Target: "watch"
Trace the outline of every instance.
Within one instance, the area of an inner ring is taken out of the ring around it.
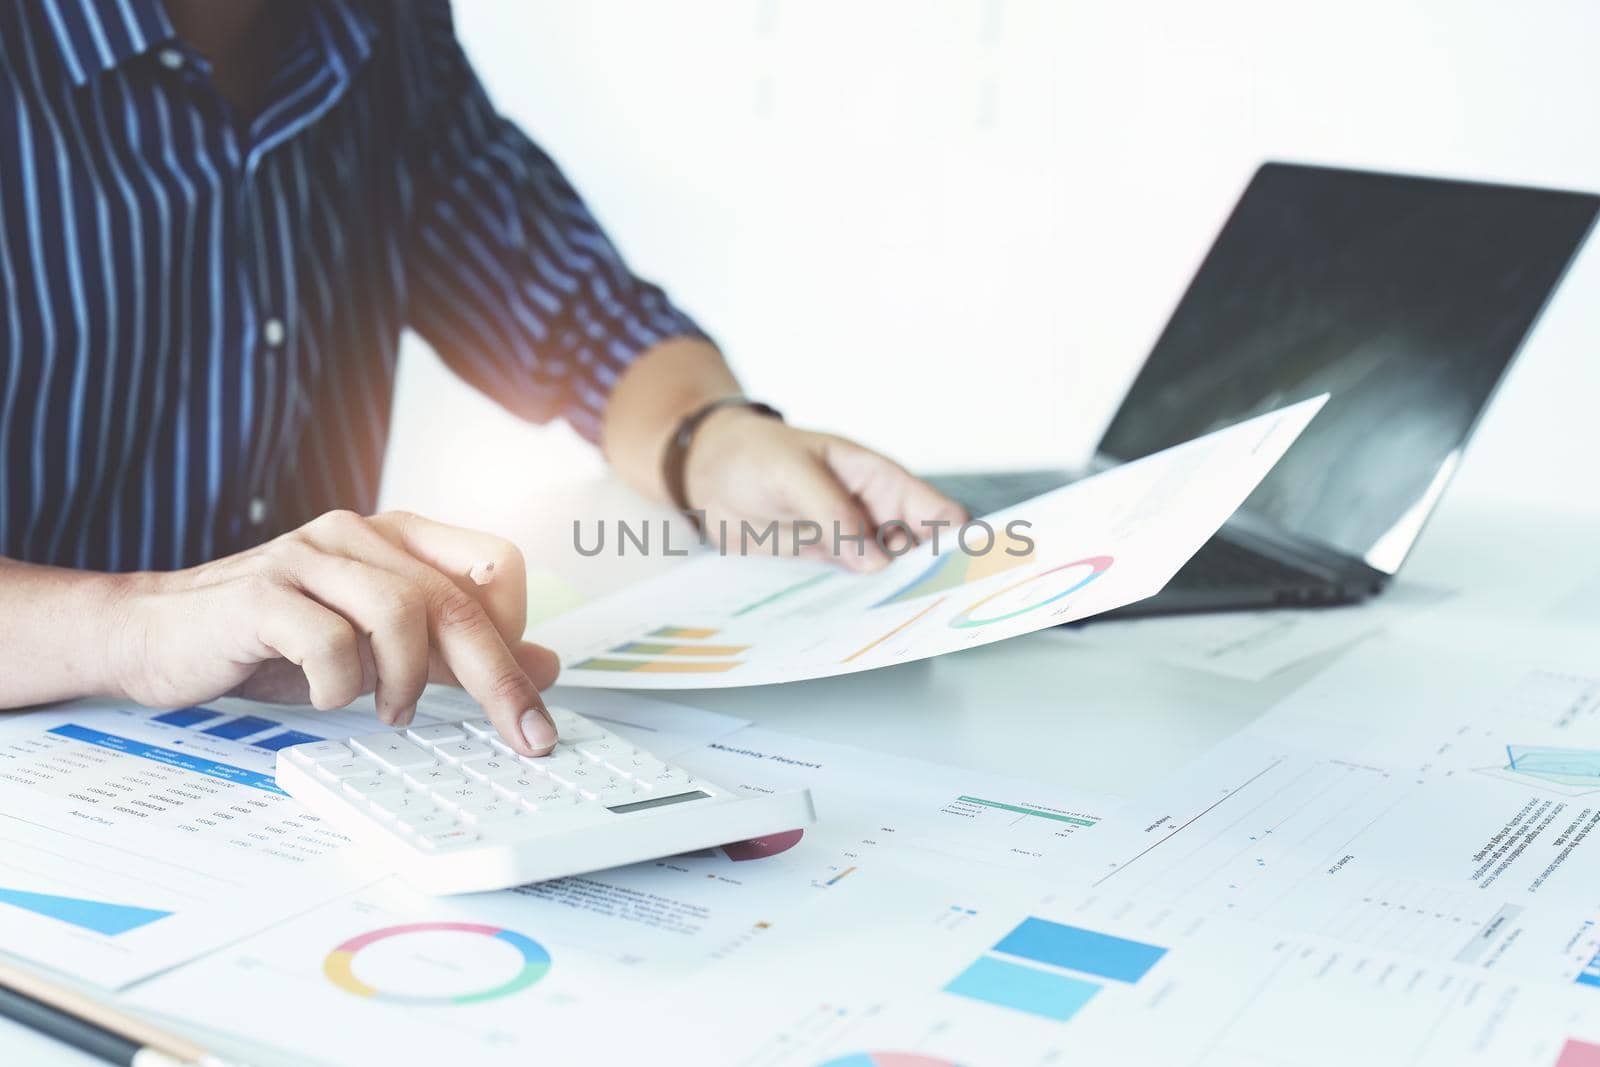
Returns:
[[[718,411],[734,407],[746,408],[757,414],[782,420],[782,413],[768,404],[752,400],[741,394],[718,399],[705,404],[685,416],[678,424],[665,449],[662,462],[663,479],[673,506],[686,513],[693,511],[686,495],[686,467],[689,449],[698,430],[705,420]]]

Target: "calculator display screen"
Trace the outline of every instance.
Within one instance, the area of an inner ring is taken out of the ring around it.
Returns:
[[[692,791],[684,793],[654,798],[608,807],[608,810],[614,813],[623,814],[700,799],[710,799],[709,795],[700,791]]]

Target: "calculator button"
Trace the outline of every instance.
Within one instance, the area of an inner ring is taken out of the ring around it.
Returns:
[[[449,742],[437,745],[434,750],[446,759],[455,762],[479,759],[496,755],[495,749],[479,740],[462,740]]]
[[[451,723],[442,723],[410,728],[407,732],[414,740],[430,745],[460,740],[466,736],[459,725]]]
[[[552,788],[553,784],[546,777],[530,774],[523,774],[514,778],[496,779],[491,782],[492,788],[503,795],[513,799]]]
[[[336,780],[355,777],[372,776],[381,772],[382,768],[371,760],[353,757],[349,759],[316,764],[318,772],[326,777]]]
[[[471,830],[458,827],[449,829],[419,833],[416,840],[419,847],[432,852],[472,843],[478,840],[478,832]]]
[[[633,782],[621,777],[611,777],[597,784],[586,784],[579,787],[579,793],[586,800],[608,805],[624,803],[640,798]]]
[[[602,760],[602,765],[613,772],[635,779],[650,779],[668,769],[663,762],[643,752],[634,751],[627,754]]]
[[[522,779],[495,781],[494,788],[505,797],[535,811],[554,806],[570,806],[577,801],[573,793],[548,779],[531,777]]]
[[[291,759],[303,764],[313,764],[350,759],[354,754],[348,746],[340,742],[332,741],[323,741],[290,747],[287,751]]]
[[[575,745],[578,752],[592,761],[601,762],[611,758],[618,758],[634,752],[633,746],[615,737],[603,737],[598,739],[582,742]]]
[[[639,783],[653,790],[681,791],[696,782],[693,776],[679,768],[663,765],[663,769],[655,774],[639,778]]]
[[[469,736],[476,736],[481,738],[490,739],[498,736],[498,730],[491,721],[486,718],[475,720],[467,720],[458,724],[466,730]]]
[[[428,751],[397,733],[383,733],[353,738],[350,743],[364,754],[393,769],[404,769],[428,765],[435,762],[435,757]]]
[[[552,780],[574,788],[587,784],[592,785],[608,780],[611,776],[605,769],[585,760],[574,764],[569,763],[546,769],[547,776]]]
[[[571,745],[559,744],[550,754],[542,757],[520,757],[520,762],[536,772],[553,775],[564,770],[592,767],[591,762],[582,756]]]
[[[459,814],[463,821],[475,827],[509,820],[522,818],[523,808],[519,803],[503,797],[493,802],[477,808],[462,809]]]
[[[464,771],[471,778],[487,780],[521,776],[527,769],[518,761],[495,755],[489,757],[465,761],[460,764],[460,770]]]
[[[368,798],[385,793],[404,792],[404,783],[400,778],[390,775],[377,775],[344,779],[341,784],[346,793],[359,798]]]
[[[456,823],[453,815],[431,807],[427,810],[398,816],[396,820],[397,824],[404,829],[419,833],[433,832],[450,828]]]
[[[430,794],[438,804],[451,808],[476,808],[497,802],[501,797],[487,784],[478,782],[431,789]]]
[[[580,803],[582,798],[573,791],[551,785],[541,792],[520,797],[518,802],[526,811],[538,813],[542,816],[554,811],[570,810]],[[543,827],[543,822],[535,822],[535,826]]]
[[[436,805],[424,794],[412,792],[397,793],[389,792],[368,796],[368,802],[373,812],[382,818],[397,819],[409,815],[415,815],[438,810]]]
[[[561,739],[573,743],[598,739],[605,736],[602,730],[589,721],[566,709],[560,708],[548,708]]]
[[[429,791],[435,789],[467,784],[467,779],[456,768],[442,765],[435,765],[427,768],[410,769],[404,773],[405,780],[416,788]]]

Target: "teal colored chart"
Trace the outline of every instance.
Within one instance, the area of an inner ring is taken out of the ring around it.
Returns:
[[[1537,746],[1507,745],[1508,762],[1504,770],[1518,775],[1570,787],[1587,787],[1600,788],[1600,750],[1575,749]]]

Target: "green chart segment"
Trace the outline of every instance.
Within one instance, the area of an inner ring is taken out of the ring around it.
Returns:
[[[779,601],[812,588],[833,577],[832,572],[824,572],[785,587],[745,605],[733,612],[733,617],[744,616]]]
[[[957,798],[957,802],[969,804],[1086,827],[1097,826],[1098,819],[1072,815],[1005,803],[971,796],[962,795]]]

